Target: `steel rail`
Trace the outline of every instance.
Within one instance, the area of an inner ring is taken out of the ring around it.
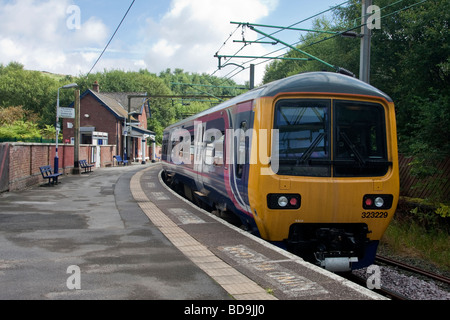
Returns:
[[[443,282],[449,285],[450,285],[450,278],[418,268],[389,258],[383,256],[377,255],[376,256],[375,261],[378,261],[387,264],[399,267],[399,268],[420,274],[433,279],[436,280]]]

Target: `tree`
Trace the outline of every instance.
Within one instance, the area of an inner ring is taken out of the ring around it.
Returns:
[[[300,39],[300,43],[297,48],[322,60],[334,66],[342,67],[357,74],[359,63],[359,42],[356,40],[325,33],[308,32],[306,35],[301,35]],[[279,60],[275,60],[267,66],[263,81],[265,83],[296,74],[304,72],[315,71],[336,71],[321,63],[315,60],[305,61]],[[335,32],[343,31],[349,29],[346,24],[339,22],[335,24],[325,18],[319,18],[313,21],[313,29]],[[285,57],[296,58],[307,58],[307,56],[295,50],[290,50]]]
[[[35,123],[39,122],[39,116],[36,114],[30,111],[24,109],[23,106],[13,106],[5,108],[0,108],[0,125],[3,125],[10,124],[16,121],[26,121],[35,122]]]
[[[12,106],[23,106],[24,110],[32,112],[40,116],[39,125],[54,123],[56,108],[56,96],[58,85],[56,81],[44,75],[37,71],[28,71],[23,69],[23,65],[15,62],[12,62],[5,67],[0,68],[0,107],[4,108]]]
[[[33,132],[35,125],[42,135],[50,135],[51,128],[54,127],[56,108],[56,99],[58,88],[70,83],[77,83],[81,93],[91,88],[95,81],[99,82],[101,92],[144,92],[150,95],[210,95],[211,99],[203,101],[196,99],[189,101],[180,99],[158,98],[150,98],[151,117],[148,122],[148,128],[157,133],[157,141],[161,143],[163,129],[178,120],[188,115],[199,112],[220,102],[213,96],[233,96],[243,93],[242,89],[236,88],[235,82],[231,80],[226,80],[205,74],[189,73],[179,69],[172,70],[168,69],[158,75],[152,73],[147,70],[140,70],[136,72],[129,72],[121,70],[106,70],[92,74],[75,77],[69,75],[60,77],[51,77],[41,72],[24,70],[24,66],[16,62],[12,62],[5,66],[0,63],[0,119],[9,119],[2,122],[12,126],[17,121],[22,121],[15,130],[10,128],[10,132],[19,132],[25,125]],[[60,106],[69,106],[74,99],[72,90],[60,90]],[[7,130],[3,128],[5,135]]]

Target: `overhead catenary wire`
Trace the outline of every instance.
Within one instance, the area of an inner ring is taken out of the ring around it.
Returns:
[[[336,32],[334,35],[326,37],[308,45],[308,46],[304,47],[307,48],[319,43],[329,40],[346,33],[355,29],[357,29],[367,24],[367,23],[363,24],[360,24],[355,26],[351,28],[340,32]],[[381,11],[387,8],[397,4],[404,1],[405,0],[400,0],[393,3],[389,4],[384,7],[375,12],[377,12]],[[398,10],[392,13],[386,15],[382,17],[380,17],[380,19],[391,15],[395,13],[409,8],[418,4],[414,4],[414,5]],[[270,54],[272,54],[285,49],[286,48],[281,48],[276,50],[269,53]],[[294,46],[301,43],[303,41],[301,40],[290,45]],[[265,60],[255,64],[258,65],[266,62],[269,60]],[[358,17],[360,18],[355,19],[355,21],[360,20],[360,22],[362,17]],[[282,54],[277,56],[278,57],[285,55],[285,53]],[[424,0],[419,3],[421,3],[426,1],[428,0]],[[369,15],[370,14],[366,14],[364,17]],[[244,62],[247,63],[249,62]]]
[[[348,0],[341,3],[326,10],[322,11],[307,18],[299,21],[279,30],[275,31],[269,35],[273,35],[282,31],[288,28],[290,28],[316,17],[327,12],[346,4],[352,0]],[[237,67],[224,76],[225,80],[224,81],[230,79],[238,74],[243,71],[249,68],[250,67],[244,67],[242,70]],[[255,58],[242,63],[241,66],[243,66],[257,59]],[[248,44],[244,44],[244,46],[240,49],[233,55],[237,55]],[[279,49],[265,55],[263,57],[278,51],[286,49],[284,47]],[[229,78],[227,78],[230,74],[236,71],[237,70],[238,70],[238,72],[234,74]],[[264,36],[260,38],[255,41],[259,41],[267,37],[264,37]],[[214,74],[221,69],[219,68],[212,73],[213,74]],[[222,49],[224,45],[222,45],[218,51],[217,52],[217,53]],[[300,42],[296,42],[294,45],[298,44]],[[264,61],[260,63],[263,63],[267,61]],[[227,42],[229,39],[228,37]],[[228,59],[231,60],[232,58]]]
[[[117,33],[123,22],[131,9],[135,2],[135,0],[133,0],[116,29],[98,58],[87,74],[86,77],[90,74],[97,64],[102,57],[105,52]]]
[[[224,42],[222,45],[217,51],[218,52],[225,46],[228,41],[234,34],[239,28],[240,27],[239,24],[236,28],[229,36]]]
[[[362,24],[358,25],[337,33],[331,36],[326,37],[308,45],[307,47],[332,39],[345,33],[359,28],[369,23],[367,22]],[[386,14],[375,20],[382,19],[403,11],[407,10],[423,3],[428,0],[422,0],[413,4],[397,10],[393,12]],[[326,12],[326,11],[319,13],[290,26],[281,29],[269,35],[271,35],[284,30]],[[405,0],[399,0],[387,5],[379,10],[380,11],[404,1]],[[262,60],[266,55],[270,55],[287,48],[283,47],[266,54],[264,56],[260,56]],[[237,71],[237,72],[225,80],[231,79],[243,71],[250,67],[246,67]],[[258,59],[254,58],[244,62],[240,65],[242,66]],[[345,2],[340,4],[327,10],[328,11],[336,8],[345,4],[350,1]],[[257,65],[267,62],[270,59],[266,59],[256,64]],[[297,42],[290,45],[294,46],[302,42],[302,40]],[[236,68],[225,76],[226,77],[238,69]],[[256,41],[258,41],[267,37],[263,36]],[[287,53],[284,53],[277,56],[280,57]]]

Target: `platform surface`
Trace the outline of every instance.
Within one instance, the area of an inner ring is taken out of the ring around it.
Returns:
[[[164,186],[159,177],[161,166],[156,164],[95,169],[93,173],[61,177],[61,184],[54,186],[43,184],[24,191],[3,193],[0,198],[0,300],[29,300],[40,299],[63,300],[132,300],[136,299],[161,300],[375,300],[384,298],[367,289],[310,264],[195,207]]]

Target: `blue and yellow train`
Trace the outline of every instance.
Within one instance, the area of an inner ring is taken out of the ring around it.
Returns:
[[[264,85],[168,127],[164,130],[162,158],[165,177],[191,200],[205,203],[216,210],[231,212],[237,216],[248,229],[266,240],[281,246],[311,262],[333,271],[346,271],[367,266],[373,263],[378,244],[394,214],[399,196],[399,177],[396,126],[394,104],[391,98],[376,88],[352,77],[332,72],[311,72],[293,76]]]

